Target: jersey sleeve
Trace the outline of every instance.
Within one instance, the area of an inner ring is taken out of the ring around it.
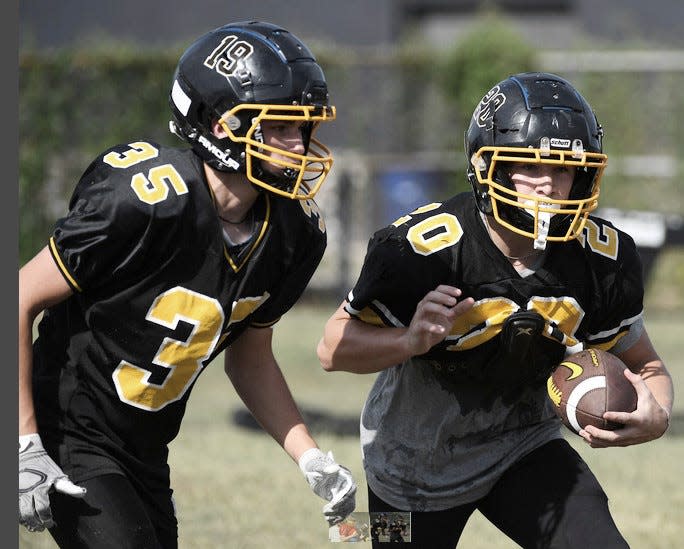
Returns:
[[[101,161],[101,156],[83,174],[71,198],[67,214],[56,222],[49,243],[49,248],[55,262],[72,289],[79,292],[87,288],[94,288],[125,272],[145,257],[145,250],[141,248],[142,234],[149,231],[151,209],[136,199],[130,185],[131,175],[128,170],[114,170]]]
[[[279,291],[265,305],[259,309],[258,313],[250,324],[255,327],[266,327],[271,326],[278,322],[283,315],[292,308],[299,299],[308,285],[323,255],[316,250],[302,258],[302,262],[295,265],[283,276]]]
[[[369,242],[365,259],[358,279],[348,296],[345,308],[350,315],[364,321],[375,325],[396,326],[407,326],[412,318],[416,305],[428,292],[436,287],[435,278],[439,278],[437,272],[438,266],[427,258],[414,253],[408,245],[404,236],[391,226],[375,233]]]
[[[382,319],[373,308],[373,302],[385,293],[385,285],[383,281],[391,282],[392,273],[391,264],[396,251],[392,241],[388,240],[383,232],[379,231],[373,235],[368,244],[366,254],[360,274],[353,288],[349,293],[347,297],[345,308],[350,315],[375,324],[382,324]]]
[[[251,325],[255,327],[266,327],[274,325],[299,299],[305,290],[314,274],[324,254],[327,244],[326,233],[314,229],[301,233],[291,241],[295,243],[294,253],[290,257],[286,269],[278,274],[278,283],[275,292],[265,304],[256,311],[255,315],[251,321]],[[282,255],[286,254],[285,250],[281,249],[277,253]]]
[[[590,326],[587,341],[590,346],[611,350],[619,343],[618,349],[624,350],[630,346],[625,344],[629,339],[633,342],[637,339],[643,324],[642,320],[644,292],[643,271],[642,263],[635,242],[629,234],[615,229],[609,222],[604,222],[603,233],[608,235],[610,230],[614,230],[618,241],[617,257],[613,260],[598,255],[595,268],[600,280],[599,286],[601,295],[596,297],[601,309]]]

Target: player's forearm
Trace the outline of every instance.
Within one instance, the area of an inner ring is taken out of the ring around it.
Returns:
[[[672,379],[664,363],[660,358],[651,341],[646,329],[644,329],[638,341],[624,352],[617,355],[633,371],[640,375],[658,403],[669,415],[673,406],[674,394]]]
[[[19,338],[18,349],[19,371],[18,377],[19,387],[19,434],[28,434],[37,432],[32,394],[33,346],[33,328],[36,318],[48,307],[56,304],[66,299],[71,295],[72,291],[56,265],[48,248],[44,247],[39,253],[22,267],[19,272],[18,299],[18,324]]]
[[[326,325],[323,337],[318,344],[317,353],[322,366],[327,371],[343,371],[362,374],[374,373],[401,363],[412,355],[406,344],[406,328],[393,328],[372,326],[361,321],[353,319],[332,318]]]
[[[296,463],[307,449],[317,446],[305,424],[298,408],[278,368],[271,379],[262,378],[262,382],[247,398],[246,403],[259,423]]]
[[[18,401],[18,434],[21,435],[36,433],[38,432],[34,409],[31,386],[20,379]]]
[[[641,372],[642,378],[649,389],[660,406],[666,411],[669,418],[672,409],[674,398],[674,389],[671,376],[662,361],[658,360],[645,365]]]
[[[37,433],[37,427],[34,410],[32,392],[32,322],[28,314],[22,315],[20,311],[18,336],[19,334],[18,352],[19,367],[18,376],[18,389],[19,435]]]
[[[239,396],[261,426],[286,452],[296,462],[303,452],[316,445],[303,420],[280,369],[274,359],[269,360],[238,362],[226,367],[226,371]]]

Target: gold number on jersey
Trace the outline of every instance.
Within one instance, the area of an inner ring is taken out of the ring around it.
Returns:
[[[150,144],[146,142],[134,142],[129,144],[131,148],[122,153],[111,152],[103,157],[103,161],[113,167],[125,169],[138,163],[157,157],[159,151]]]
[[[168,337],[164,338],[152,362],[168,370],[165,379],[158,384],[149,381],[151,371],[122,360],[112,375],[119,397],[123,402],[145,410],[156,411],[181,398],[201,371],[204,362],[211,354],[218,342],[224,320],[224,311],[217,300],[178,286],[158,296],[147,313],[146,320],[166,327],[172,330],[176,328],[181,320],[193,325],[192,332],[186,341],[179,341]]]
[[[164,200],[168,197],[169,187],[173,188],[178,195],[188,193],[188,188],[181,176],[171,164],[153,167],[146,176],[142,173],[137,173],[132,177],[130,185],[140,200],[148,204],[155,204]],[[103,157],[104,162],[115,168],[125,169],[158,156],[158,149],[146,142],[135,142],[128,144],[131,148],[121,153],[111,152]]]
[[[311,218],[315,217],[318,221],[318,227],[321,232],[325,234],[326,228],[325,223],[322,215],[318,206],[314,201],[310,199],[300,200],[298,201],[307,216]]]
[[[408,229],[407,234],[407,239],[415,252],[421,255],[426,256],[456,244],[460,240],[463,235],[463,230],[458,220],[454,215],[443,212],[427,218]]]
[[[463,230],[457,218],[451,214],[443,212],[424,219],[408,229],[407,234],[407,239],[416,253],[426,256],[458,243],[463,235]],[[441,206],[441,203],[431,203],[420,207],[392,223],[396,228],[413,219],[412,216],[422,214],[433,210]]]
[[[397,227],[401,225],[412,219],[412,215],[416,215],[430,211],[435,209],[442,205],[440,203],[431,203],[420,207],[414,210],[407,215],[401,217],[391,224]]]
[[[455,341],[446,348],[452,350],[465,350],[473,348],[491,339],[501,332],[503,324],[508,317],[520,309],[518,305],[509,299],[501,297],[478,300],[471,309],[457,319],[446,341]],[[532,296],[528,302],[527,309],[536,311],[545,319],[547,326],[551,327],[556,333],[561,332],[556,336],[564,345],[571,346],[578,343],[575,334],[585,314],[578,302],[573,297],[546,297]]]
[[[164,200],[168,197],[169,191],[169,187],[173,188],[177,195],[181,195],[188,192],[188,188],[181,176],[171,164],[160,165],[150,169],[146,178],[142,173],[137,173],[132,177],[130,185],[140,200],[148,204],[155,204]]]
[[[448,350],[465,350],[473,348],[487,341],[500,332],[504,321],[519,308],[514,301],[500,297],[477,301],[471,309],[457,318],[447,339],[457,339],[457,343],[448,347]]]
[[[614,260],[618,257],[619,238],[617,231],[611,227],[607,225],[600,226],[590,219],[587,219],[583,232],[577,237],[583,246],[589,245],[592,251],[599,254]]]
[[[568,296],[558,297],[543,297],[535,296],[530,299],[529,307],[539,313],[552,327],[556,327],[562,333],[564,338],[562,344],[569,346],[576,345],[578,342],[575,336],[577,330],[584,316],[584,312],[578,302],[573,298]]]
[[[250,315],[264,303],[270,296],[269,292],[265,292],[261,296],[255,297],[245,297],[233,302],[231,314],[229,321],[228,326],[242,321]]]

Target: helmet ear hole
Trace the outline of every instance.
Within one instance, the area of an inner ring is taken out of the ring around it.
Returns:
[[[591,196],[596,175],[596,168],[578,168],[572,187],[570,195],[570,199],[578,200],[587,198]]]
[[[493,210],[491,201],[486,186],[479,183],[477,176],[473,170],[469,169],[467,172],[467,178],[472,188],[478,209],[485,215],[491,214]]]
[[[314,127],[314,123],[308,122],[303,124],[301,129],[302,137],[303,144],[305,153],[308,153],[309,149],[309,146]]]

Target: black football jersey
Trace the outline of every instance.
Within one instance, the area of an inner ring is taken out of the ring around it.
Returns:
[[[463,193],[443,202],[423,206],[375,233],[369,243],[363,267],[358,280],[348,298],[347,311],[357,318],[377,325],[408,326],[420,300],[441,283],[461,288],[464,297],[472,297],[476,303],[472,309],[457,319],[449,335],[422,357],[434,361],[436,375],[457,383],[465,376],[469,379],[509,385],[517,383],[543,382],[568,350],[583,345],[610,350],[641,316],[643,305],[642,267],[635,244],[631,237],[602,219],[590,216],[581,238],[563,243],[549,243],[542,265],[528,276],[522,277],[491,241],[471,193]],[[508,333],[506,320],[515,316],[523,318],[534,312],[543,322],[529,352],[521,352],[516,346],[515,334]]]
[[[166,459],[166,446],[177,434],[191,388],[204,367],[249,326],[265,327],[274,324],[300,297],[322,257],[326,244],[325,224],[314,201],[295,201],[262,192],[255,205],[256,231],[249,242],[232,250],[226,246],[211,190],[204,176],[203,164],[192,151],[165,147],[150,142],[140,141],[111,148],[96,159],[83,174],[70,201],[68,214],[57,222],[49,244],[53,258],[75,293],[67,300],[45,311],[35,345],[34,383],[41,432],[64,432],[69,445],[87,445],[93,441],[103,452],[125,460],[133,456],[143,462],[158,463]],[[76,479],[89,473],[71,469]]]

